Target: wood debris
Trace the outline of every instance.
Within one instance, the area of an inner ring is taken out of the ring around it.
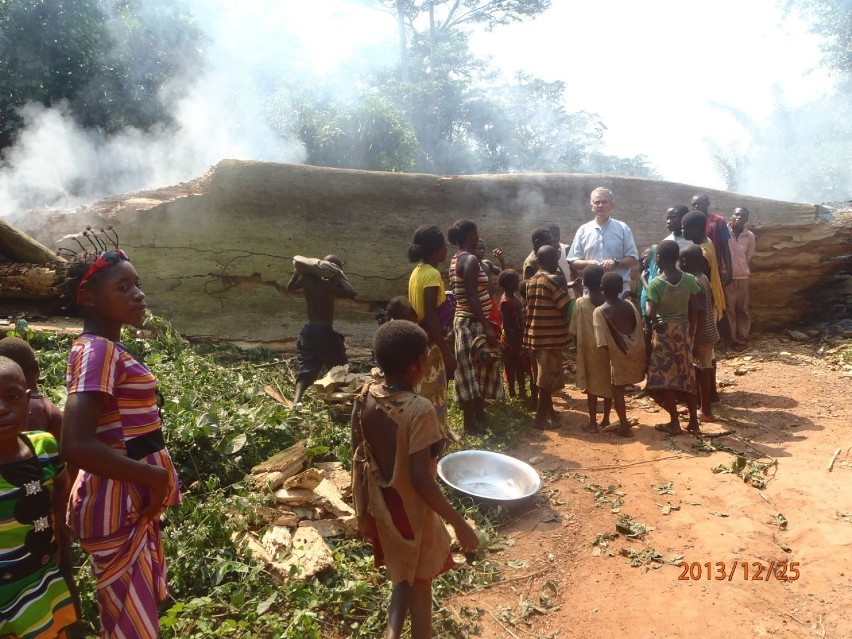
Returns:
[[[259,506],[255,513],[261,529],[255,530],[249,529],[235,536],[234,541],[249,550],[256,560],[266,565],[279,580],[302,579],[334,568],[333,554],[324,540],[328,538],[356,536],[358,532],[354,510],[346,500],[351,497],[351,474],[339,463],[321,463],[303,470],[307,458],[305,441],[297,444],[253,468],[251,477],[259,490],[273,492],[277,506]]]

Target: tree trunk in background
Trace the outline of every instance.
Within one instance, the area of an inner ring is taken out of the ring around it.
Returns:
[[[14,226],[0,218],[0,256],[8,260],[16,262],[27,262],[37,264],[45,264],[57,261],[65,261],[53,251],[31,238]]]
[[[407,37],[405,23],[405,18],[401,0],[397,0],[396,4],[399,39],[400,56],[401,82],[409,82],[409,71],[407,47]]]
[[[418,174],[385,173],[226,160],[198,180],[167,188],[104,200],[82,210],[63,214],[26,215],[38,240],[50,244],[63,235],[86,227],[114,224],[145,284],[147,300],[153,311],[173,321],[177,329],[188,336],[265,343],[270,346],[293,345],[305,318],[304,299],[286,291],[294,254],[319,257],[332,252],[343,258],[347,275],[359,294],[358,300],[339,302],[336,325],[351,344],[369,345],[376,326],[373,311],[395,295],[405,294],[411,266],[405,256],[413,231],[422,224],[436,224],[445,230],[460,216],[475,220],[490,249],[503,248],[509,266],[519,269],[531,246],[529,236],[534,227],[560,224],[564,242],[570,242],[579,225],[592,219],[588,204],[590,192],[599,185],[612,189],[616,198],[613,216],[631,225],[640,250],[666,237],[665,210],[670,206],[688,202],[696,191],[711,197],[711,212],[728,215],[736,206],[746,206],[751,213],[749,226],[757,235],[757,251],[752,264],[751,297],[755,328],[779,328],[849,310],[852,244],[852,211],[777,201],[667,182],[599,175],[529,174],[446,177]]]

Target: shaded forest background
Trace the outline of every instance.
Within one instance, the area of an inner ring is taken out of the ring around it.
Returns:
[[[250,81],[261,106],[243,117],[259,120],[283,144],[295,144],[294,157],[312,165],[375,170],[459,174],[523,172],[605,173],[662,179],[646,156],[619,157],[603,153],[606,125],[597,114],[569,108],[565,83],[519,73],[511,82],[502,81],[486,60],[472,54],[468,39],[473,30],[493,30],[510,23],[538,18],[550,7],[550,0],[352,0],[392,14],[398,26],[398,51],[382,65],[344,65],[338,76],[318,79],[278,73]],[[166,135],[176,126],[175,112],[210,63],[214,44],[199,24],[198,6],[182,0],[5,0],[0,3],[0,168],[15,163],[15,145],[40,108],[58,109],[85,132],[104,140],[134,132]],[[754,122],[732,108],[723,106],[750,132],[751,141],[712,149],[717,167],[728,189],[737,191],[747,179],[789,181],[798,200],[823,201],[848,199],[852,175],[848,160],[852,142],[852,110],[848,98],[852,72],[852,0],[784,0],[785,11],[803,16],[823,40],[823,64],[837,72],[836,92],[799,107],[788,107],[779,93],[775,114],[768,122]],[[63,196],[92,190],[92,181],[110,182],[108,175],[70,179]],[[23,201],[24,206],[51,205],[35,196]],[[102,173],[123,171],[121,166],[99,167]],[[565,64],[591,64],[582,59]]]

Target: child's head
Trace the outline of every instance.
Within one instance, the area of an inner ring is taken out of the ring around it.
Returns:
[[[691,206],[692,210],[699,211],[706,215],[708,214],[709,210],[710,200],[708,195],[702,193],[694,195],[691,201]]]
[[[554,224],[547,227],[551,235],[554,246],[558,246],[560,242],[561,238],[561,231],[559,225]]]
[[[593,264],[584,269],[582,275],[582,282],[585,288],[592,292],[600,290],[601,286],[601,282],[605,272],[603,268],[597,264]]]
[[[679,246],[676,241],[668,240],[664,240],[657,245],[657,263],[661,268],[672,267],[677,265],[679,258]]]
[[[705,274],[709,272],[709,265],[700,247],[696,245],[692,245],[683,249],[680,253],[680,264],[683,271],[696,276],[700,274]]]
[[[376,360],[384,372],[389,381],[394,380],[404,381],[408,385],[413,386],[421,381],[426,371],[426,361],[428,342],[428,338],[424,330],[417,325],[410,322],[400,321],[391,321],[380,326],[374,337],[373,349]]]
[[[652,251],[655,249],[656,245],[652,245],[652,246],[644,249],[641,254],[640,259],[640,265],[642,269],[647,269]]]
[[[743,207],[739,207],[734,209],[733,213],[730,220],[732,228],[738,233],[742,231],[749,220],[749,212],[747,208]]]
[[[460,219],[455,222],[447,232],[447,236],[450,242],[461,249],[466,249],[472,253],[475,249],[479,239],[477,226],[473,221],[465,219]]]
[[[23,372],[26,380],[28,389],[32,391],[36,391],[40,369],[33,350],[29,344],[23,339],[16,337],[6,337],[0,340],[0,357],[4,357],[10,359],[19,365]]]
[[[520,282],[520,275],[512,269],[505,269],[498,275],[498,284],[506,293],[510,295],[518,289]]]
[[[682,220],[682,234],[685,239],[695,242],[699,242],[703,240],[706,234],[706,215],[698,210],[694,210],[684,216]]]
[[[605,272],[601,280],[601,288],[605,297],[609,299],[619,299],[623,290],[624,284],[624,279],[620,274],[614,271]]]
[[[552,245],[548,244],[541,247],[537,250],[536,255],[540,268],[549,273],[555,273],[558,268],[559,253]]]
[[[344,263],[341,258],[333,254],[329,254],[324,257],[323,260],[329,262],[333,264],[342,270]]]
[[[406,320],[410,322],[417,323],[418,319],[417,313],[406,296],[396,296],[390,300],[386,307],[387,320]]]
[[[146,312],[145,296],[141,289],[138,275],[125,252],[117,248],[99,253],[84,252],[76,255],[69,265],[66,277],[66,295],[69,302],[69,311],[76,311],[86,319],[98,318],[112,324],[138,325],[144,319]]]
[[[415,232],[408,250],[408,258],[411,263],[422,261],[429,263],[441,263],[446,259],[447,249],[445,238],[443,233],[440,228],[434,225],[425,225],[419,227]]]
[[[6,357],[0,357],[0,443],[7,443],[16,439],[18,434],[24,430],[28,419],[29,411],[29,392],[24,372],[16,362]]]
[[[477,244],[476,249],[474,253],[478,260],[482,261],[485,257],[487,249],[486,241],[481,237],[480,237]]]
[[[685,215],[689,213],[689,209],[684,205],[680,205],[676,207],[670,207],[666,212],[666,226],[669,231],[677,235],[681,235],[682,225],[682,220]]]
[[[552,233],[546,228],[540,227],[534,230],[531,235],[531,239],[534,251],[537,252],[542,247],[546,245],[553,245]]]

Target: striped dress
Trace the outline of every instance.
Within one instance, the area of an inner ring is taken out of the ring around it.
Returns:
[[[68,517],[69,526],[91,557],[92,570],[97,583],[99,608],[102,625],[101,637],[118,638],[156,638],[159,632],[157,604],[167,597],[165,561],[158,518],[141,520],[138,513],[149,501],[149,489],[143,485],[95,475],[84,470],[79,473],[72,489]],[[128,440],[158,433],[161,424],[156,397],[156,377],[119,344],[91,334],[83,334],[73,342],[67,370],[68,393],[95,392],[104,394],[103,409],[95,435],[102,443],[126,455]],[[138,461],[167,468],[172,474],[172,487],[163,507],[180,503],[177,475],[167,448],[142,456]]]
[[[75,622],[77,618],[67,585],[56,563],[57,545],[53,534],[51,493],[55,477],[64,471],[64,464],[59,460],[57,443],[53,436],[44,432],[30,432],[19,436],[33,454],[27,459],[0,465],[0,637],[12,636],[21,639],[52,638]]]
[[[465,251],[458,251],[451,260],[449,274],[450,285],[457,298],[457,302],[453,324],[455,339],[455,352],[457,364],[454,380],[454,394],[456,401],[465,402],[476,399],[502,399],[504,395],[502,380],[502,361],[500,357],[483,359],[474,357],[474,343],[480,336],[484,336],[485,328],[475,316],[470,305],[463,278],[458,275],[456,269],[459,258],[470,254]],[[484,316],[489,317],[492,307],[492,302],[488,289],[488,278],[480,264],[477,286],[477,294]]]

